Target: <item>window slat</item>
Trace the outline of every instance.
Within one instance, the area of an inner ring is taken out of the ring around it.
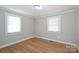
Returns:
[[[20,32],[21,30],[21,21],[20,17],[17,17],[9,15],[7,17],[7,32],[9,33]]]
[[[48,20],[48,31],[52,31],[56,32],[60,31],[60,16],[57,16],[53,17],[49,17]]]

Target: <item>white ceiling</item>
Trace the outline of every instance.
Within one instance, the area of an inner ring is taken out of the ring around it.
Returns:
[[[30,15],[35,16],[37,16],[51,13],[56,12],[58,12],[70,9],[77,8],[77,6],[71,5],[41,5],[42,7],[42,9],[38,10],[33,8],[33,5],[3,5],[2,7],[10,9],[15,11],[18,12]]]

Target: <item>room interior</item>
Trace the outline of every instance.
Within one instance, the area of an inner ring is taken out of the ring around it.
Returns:
[[[3,53],[78,53],[79,51],[79,35],[78,37],[79,33],[79,6],[77,5],[0,5],[0,52]]]

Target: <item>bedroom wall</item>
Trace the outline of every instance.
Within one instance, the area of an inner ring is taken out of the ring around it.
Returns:
[[[61,28],[62,30],[61,36],[61,40],[68,42],[74,43],[77,44],[77,25],[76,12],[68,12],[70,13],[66,13],[62,15],[62,23],[61,21],[62,25],[61,26],[63,27]]]
[[[33,28],[34,24],[33,26],[34,22],[34,20],[32,16],[20,14],[10,10],[0,9],[0,46],[8,44],[14,42],[18,41],[22,39],[27,38],[33,36],[34,32],[34,26]],[[6,12],[17,15],[21,16],[22,17],[21,21],[22,19],[22,29],[21,33],[7,34],[6,35],[5,28],[5,14]]]
[[[77,11],[77,43],[79,47],[79,8]]]
[[[35,29],[36,27],[36,32],[35,32],[37,36],[45,37],[53,40],[53,39],[56,40],[66,42],[73,43],[77,44],[77,30],[76,32],[77,26],[77,22],[76,15],[76,11],[67,11],[69,12],[56,14],[55,15],[61,15],[61,33],[49,32],[47,32],[47,17],[51,16],[55,16],[54,15],[53,13],[53,15],[45,16],[40,16],[36,17],[36,24]]]
[[[35,35],[36,36],[46,37],[47,38],[61,41],[65,42],[74,43],[79,45],[78,41],[79,43],[79,40],[78,39],[79,31],[76,29],[78,28],[79,29],[79,22],[78,24],[79,20],[76,19],[79,18],[79,10],[78,12],[76,11],[69,11],[65,13],[60,13],[56,14],[58,13],[51,14],[46,16],[47,15],[33,17],[33,16],[26,15],[20,14],[16,12],[10,10],[0,9],[0,46],[5,45],[9,43],[18,41],[22,39],[30,37]],[[22,32],[20,33],[14,34],[10,34],[10,35],[5,33],[5,14],[6,12],[11,13],[13,14],[22,16]],[[55,16],[53,15],[61,15],[61,31],[62,29],[61,33],[57,33],[53,32],[49,33],[51,32],[47,32],[47,17],[51,16]],[[77,30],[78,32],[78,33],[77,34]]]

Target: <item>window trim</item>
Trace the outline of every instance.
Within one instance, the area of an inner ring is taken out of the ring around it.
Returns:
[[[62,19],[61,15],[54,15],[56,16],[51,16],[47,17],[47,27],[46,25],[47,29],[47,32],[50,33],[60,33],[61,31],[61,26],[62,28],[61,23],[62,22],[61,19]],[[48,28],[49,23],[48,25],[48,19],[53,17],[60,17],[59,24],[58,28],[59,26],[59,31],[49,31]]]
[[[14,34],[16,34],[21,33],[22,29],[22,22],[21,18],[22,20],[21,16],[11,13],[5,13],[5,33],[9,35]],[[7,16],[11,15],[9,16],[19,17],[21,21],[21,28],[20,26],[21,31],[19,32],[8,33],[7,30]]]

